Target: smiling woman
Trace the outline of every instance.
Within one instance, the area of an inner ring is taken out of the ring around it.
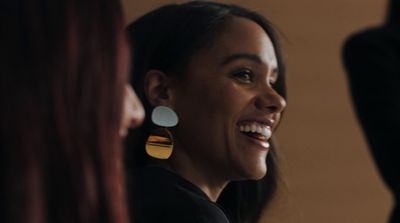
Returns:
[[[131,142],[128,151],[135,153],[134,160],[129,161],[133,170],[128,176],[138,185],[128,185],[131,195],[131,211],[136,222],[255,222],[273,194],[277,179],[276,173],[275,150],[271,143],[271,136],[278,126],[282,113],[286,106],[284,86],[284,71],[278,45],[272,28],[264,18],[249,10],[236,6],[201,1],[177,5],[168,5],[153,11],[134,22],[127,28],[133,43],[133,81],[134,87],[144,104],[147,116],[158,106],[168,107],[177,114],[179,121],[175,126],[161,129],[173,144],[173,150],[170,156],[155,159],[146,154],[144,148],[148,137],[154,140],[154,131],[157,123],[153,119],[147,118],[142,128],[138,129],[129,136]]]

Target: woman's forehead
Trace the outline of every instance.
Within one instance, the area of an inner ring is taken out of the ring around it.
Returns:
[[[199,57],[211,57],[214,62],[222,63],[235,59],[251,59],[256,62],[267,64],[275,68],[277,67],[277,61],[273,44],[270,38],[262,27],[250,19],[239,17],[234,17],[227,23],[219,33],[218,37],[214,40],[212,46],[201,50],[193,56],[194,60]]]

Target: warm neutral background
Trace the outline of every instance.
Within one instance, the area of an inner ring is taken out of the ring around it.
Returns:
[[[272,208],[266,212],[262,222],[269,223],[384,223],[388,216],[391,204],[391,199],[389,193],[382,183],[370,156],[353,112],[340,55],[343,42],[350,33],[371,26],[379,24],[383,21],[387,2],[383,0],[234,0],[221,2],[238,4],[262,13],[279,28],[283,42],[288,70],[288,84],[289,104],[284,121],[277,135],[282,161],[282,167],[286,184],[282,189]],[[156,0],[124,0],[127,23],[148,11],[163,4],[182,1]]]

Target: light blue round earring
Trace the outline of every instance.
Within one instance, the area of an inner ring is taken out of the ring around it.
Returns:
[[[146,142],[146,150],[147,154],[154,158],[161,159],[167,159],[171,156],[173,149],[174,144],[173,139],[171,132],[166,127],[175,127],[178,123],[178,117],[176,113],[170,108],[165,106],[158,106],[153,109],[151,116],[151,119],[154,124],[159,126],[163,128],[158,128],[151,133]]]

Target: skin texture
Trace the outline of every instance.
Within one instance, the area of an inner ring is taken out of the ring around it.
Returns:
[[[273,83],[277,80],[278,70],[274,48],[270,39],[262,28],[254,22],[244,18],[234,17],[224,28],[211,47],[200,51],[193,56],[182,78],[178,79],[163,77],[162,72],[150,71],[147,81],[149,101],[154,105],[166,105],[174,109],[179,117],[179,125],[172,129],[175,143],[174,151],[171,157],[163,163],[164,167],[179,174],[196,185],[206,193],[214,202],[228,182],[233,180],[254,179],[260,179],[268,172],[265,160],[269,150],[268,143],[248,137],[239,131],[238,123],[255,121],[264,123],[274,130],[279,122],[280,116],[286,105],[285,101],[273,88]]]

